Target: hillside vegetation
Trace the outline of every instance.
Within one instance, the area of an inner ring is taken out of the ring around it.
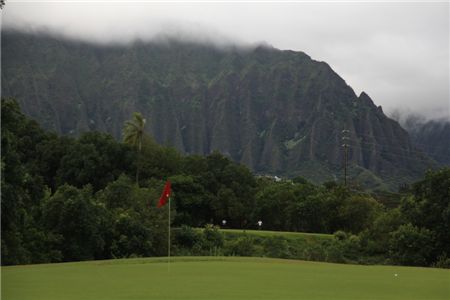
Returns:
[[[300,177],[279,182],[270,178],[254,176],[245,166],[237,164],[216,152],[205,157],[193,155],[182,155],[172,148],[159,146],[148,136],[142,135],[142,148],[117,141],[108,134],[96,132],[83,133],[79,138],[61,137],[42,130],[39,125],[22,114],[16,101],[3,98],[1,105],[1,140],[2,144],[1,163],[1,246],[2,264],[6,265],[133,257],[163,256],[167,254],[168,205],[157,209],[156,203],[167,179],[171,180],[173,189],[171,219],[172,226],[181,228],[172,235],[173,253],[180,255],[231,255],[283,257],[338,262],[377,263],[448,267],[450,243],[450,168],[428,173],[424,178],[397,195],[397,207],[388,209],[369,193],[332,182],[318,186]],[[253,232],[244,234],[231,231],[221,232],[217,226],[224,218],[231,229],[257,229],[257,220],[262,220],[265,231],[292,231],[335,234],[331,236],[259,235]],[[200,232],[192,227],[204,227]]]
[[[158,144],[175,147],[180,153],[208,155],[216,150],[235,161],[246,166],[256,173],[293,177],[302,176],[315,183],[338,179],[342,179],[344,158],[342,130],[348,130],[349,158],[349,172],[353,181],[365,187],[395,190],[402,184],[409,183],[422,177],[426,169],[436,164],[413,146],[406,131],[384,114],[381,107],[377,107],[365,92],[357,96],[349,85],[324,62],[315,61],[303,52],[283,51],[266,46],[244,49],[235,48],[219,49],[210,45],[169,40],[161,42],[101,46],[44,35],[36,35],[17,32],[2,32],[2,96],[16,98],[25,114],[38,121],[45,129],[69,136],[78,136],[87,131],[107,132],[117,139],[121,139],[122,125],[137,110],[148,120],[146,130]]]

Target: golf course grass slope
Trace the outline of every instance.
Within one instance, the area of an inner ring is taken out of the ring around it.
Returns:
[[[450,270],[393,266],[370,266],[346,265],[264,258],[212,257],[177,257],[171,259],[170,268],[165,258],[128,259],[86,262],[2,267],[2,299],[11,300],[37,300],[106,299],[110,300],[121,299],[135,300],[142,299],[247,299],[392,299],[449,299],[450,291]]]
[[[232,229],[221,229],[220,231],[227,235],[234,235],[232,234],[240,235],[245,234],[253,236],[269,237],[274,236],[280,236],[286,238],[308,238],[325,239],[329,239],[334,238],[332,234],[311,233],[299,232],[274,231],[258,230],[252,230]]]

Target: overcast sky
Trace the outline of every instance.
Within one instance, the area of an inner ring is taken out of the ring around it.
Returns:
[[[137,38],[148,40],[164,32],[181,33],[189,37],[213,39],[219,44],[236,43],[252,44],[263,41],[277,48],[304,51],[314,59],[327,62],[358,93],[364,91],[388,113],[396,109],[423,114],[429,117],[450,119],[449,78],[449,2],[369,2],[362,3],[333,1],[316,3],[312,2],[181,2],[119,1],[72,1],[63,3],[54,1],[7,1],[2,13],[2,27],[30,30],[46,28],[72,37],[99,42],[126,42]]]

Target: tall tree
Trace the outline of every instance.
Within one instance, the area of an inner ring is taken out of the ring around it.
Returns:
[[[144,131],[146,120],[139,111],[133,114],[133,119],[126,121],[123,131],[123,138],[124,142],[138,148],[137,149],[137,156],[136,177],[136,184],[138,184],[139,176],[140,159],[142,148],[142,142],[144,135]]]

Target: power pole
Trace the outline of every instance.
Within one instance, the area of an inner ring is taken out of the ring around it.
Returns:
[[[347,186],[347,173],[348,155],[348,149],[349,145],[348,142],[350,139],[348,135],[349,135],[350,131],[346,129],[342,130],[342,142],[343,142],[342,146],[344,149],[344,185]]]

